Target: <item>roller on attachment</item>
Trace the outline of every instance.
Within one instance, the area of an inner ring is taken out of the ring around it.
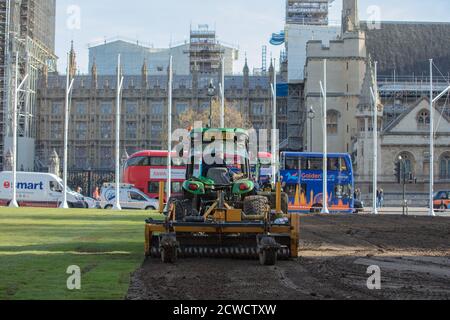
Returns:
[[[191,133],[191,146],[201,146],[201,150],[190,150],[185,182],[183,184],[183,196],[169,199],[162,220],[146,219],[145,236],[145,253],[147,257],[159,258],[165,263],[174,263],[179,259],[191,257],[203,258],[256,259],[263,265],[274,265],[279,260],[294,258],[298,256],[299,225],[299,216],[282,211],[282,208],[287,208],[287,195],[282,192],[280,181],[272,191],[260,191],[256,183],[257,179],[252,176],[248,154],[249,137],[247,131],[240,129],[194,129]],[[205,150],[213,150],[207,156]],[[234,151],[230,154],[230,144]],[[215,148],[210,148],[213,142]]]

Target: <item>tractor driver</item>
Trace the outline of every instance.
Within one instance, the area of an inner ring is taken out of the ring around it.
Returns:
[[[238,173],[232,172],[234,171],[230,169],[226,163],[222,154],[220,154],[215,161],[211,164],[207,162],[204,163],[203,168],[203,176],[206,177],[208,176],[208,171],[212,168],[226,168],[227,170],[227,174],[230,181],[236,181],[244,177],[244,175],[242,172]],[[238,167],[240,170],[240,165]],[[213,157],[215,157],[214,154]]]

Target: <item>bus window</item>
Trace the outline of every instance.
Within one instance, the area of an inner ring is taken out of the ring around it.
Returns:
[[[323,159],[321,158],[312,158],[308,159],[308,170],[311,170],[318,171],[323,169]]]
[[[328,158],[328,170],[333,171],[340,171],[340,159],[338,158]]]
[[[347,165],[345,159],[343,158],[329,158],[328,161],[328,170],[333,171],[338,171],[343,172],[348,171]]]
[[[150,157],[150,165],[153,166],[167,166],[167,161],[168,161],[166,157]]]
[[[137,158],[132,158],[127,161],[126,166],[127,167],[144,166],[148,166],[149,164],[148,157],[135,157]]]
[[[173,193],[181,193],[182,191],[182,183],[180,182],[172,182],[172,184],[171,189]]]
[[[298,170],[299,167],[298,164],[299,159],[298,158],[294,158],[288,157],[287,159],[286,157],[285,168],[287,170]]]
[[[159,182],[149,182],[148,185],[148,193],[153,194],[158,194],[159,192]]]

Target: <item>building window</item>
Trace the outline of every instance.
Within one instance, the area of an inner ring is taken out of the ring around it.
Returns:
[[[86,103],[78,102],[80,103],[76,103],[76,109],[75,107],[76,111],[75,109],[76,114],[81,115],[86,115],[87,113],[87,105]]]
[[[54,115],[62,115],[63,108],[63,104],[58,102],[54,102],[56,103],[53,103],[51,109],[51,113]]]
[[[51,122],[51,131],[50,129],[51,137],[49,138],[54,139],[62,139],[62,124],[57,122],[53,122],[52,124]]]
[[[450,179],[450,152],[446,152],[441,156],[440,163],[440,175],[441,179]]]
[[[75,164],[76,168],[81,169],[85,169],[87,166],[88,162],[87,160],[87,156],[88,152],[86,147],[76,147],[75,150]]]
[[[264,104],[262,103],[254,103],[256,104],[252,104],[252,114],[258,116],[264,115]]]
[[[327,112],[327,130],[329,135],[337,135],[338,133],[338,128],[339,112],[335,110],[331,110]]]
[[[156,103],[152,104],[152,114],[157,115],[161,115],[163,112],[163,104],[161,103]]]
[[[108,114],[112,114],[112,103],[108,102],[102,102],[100,105],[100,111],[101,113],[106,115]]]
[[[188,104],[186,103],[179,103],[177,104],[176,105],[176,111],[178,114],[182,114],[186,112],[188,109]]]
[[[113,167],[113,157],[114,159],[113,149],[109,147],[101,147],[100,150],[100,167],[105,169],[109,169]]]
[[[129,139],[136,139],[137,137],[137,122],[127,122],[126,125],[126,138]]]
[[[423,110],[419,112],[417,118],[418,127],[421,128],[425,128],[429,127],[430,123],[430,115],[428,111],[427,110]]]
[[[159,140],[161,138],[162,128],[162,124],[160,123],[153,123],[151,129],[151,135],[153,139]]]
[[[101,139],[109,139],[111,138],[112,130],[112,126],[110,122],[108,122],[102,121],[100,125],[100,131]]]
[[[132,115],[136,115],[138,112],[138,104],[135,102],[127,102],[126,105],[126,113]]]
[[[76,139],[79,140],[85,140],[87,137],[87,124],[85,123],[77,123],[76,126]]]

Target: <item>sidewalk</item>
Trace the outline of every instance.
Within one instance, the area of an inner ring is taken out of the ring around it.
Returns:
[[[402,215],[403,213],[403,208],[401,207],[386,207],[378,209],[379,214],[392,215]],[[414,208],[410,207],[409,209],[408,207],[408,215],[413,216],[428,216],[429,214],[429,209],[427,208],[414,207]],[[450,217],[450,211],[442,212],[435,211],[436,216],[445,217]],[[372,208],[370,207],[364,209],[364,214],[371,214],[372,212]]]

